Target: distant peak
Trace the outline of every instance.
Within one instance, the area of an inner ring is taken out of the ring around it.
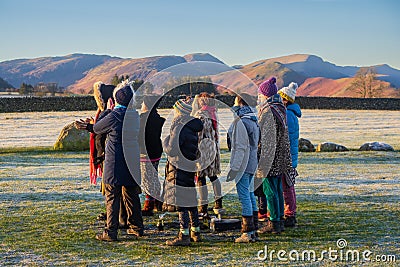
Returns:
[[[224,64],[222,61],[212,55],[208,53],[193,53],[183,56],[183,57],[187,62],[198,61],[206,61],[218,63]]]

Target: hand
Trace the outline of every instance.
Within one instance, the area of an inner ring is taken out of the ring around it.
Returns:
[[[112,98],[109,98],[108,102],[107,103],[107,109],[113,110],[115,106],[114,102],[113,102]]]
[[[237,176],[239,172],[240,171],[235,171],[231,169],[230,169],[227,175],[227,179],[226,180],[227,182],[235,180],[235,179]]]
[[[85,123],[90,124],[94,124],[94,118],[92,117],[90,118],[86,118],[84,121]]]
[[[74,124],[76,129],[81,130],[85,130],[87,126],[88,122],[87,124],[84,120],[80,119],[82,120],[77,121],[76,120]]]

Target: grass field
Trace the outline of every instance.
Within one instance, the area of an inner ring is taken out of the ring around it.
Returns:
[[[109,244],[95,240],[94,235],[100,232],[103,225],[96,220],[96,215],[104,210],[103,199],[97,187],[89,185],[87,174],[87,152],[65,153],[46,151],[35,152],[29,151],[17,153],[2,153],[0,160],[0,227],[0,266],[124,266],[144,265],[153,266],[180,266],[202,265],[228,266],[274,264],[283,265],[343,266],[347,264],[358,265],[363,262],[332,262],[326,256],[324,261],[280,262],[275,255],[272,260],[263,262],[257,259],[257,252],[268,245],[268,250],[299,250],[314,250],[318,253],[329,248],[336,249],[336,241],[342,237],[348,242],[346,249],[363,251],[369,249],[372,253],[371,259],[378,255],[394,256],[400,261],[400,228],[398,221],[400,214],[400,155],[396,152],[300,153],[300,176],[297,182],[298,212],[299,228],[289,229],[279,236],[262,236],[261,241],[251,244],[233,244],[233,238],[239,235],[239,231],[217,233],[203,232],[204,241],[187,248],[171,248],[164,245],[165,240],[174,236],[177,230],[168,226],[162,233],[156,230],[156,217],[145,218],[146,236],[139,240],[120,234],[121,242]],[[240,206],[236,194],[232,192],[225,197],[224,203],[231,217],[240,217]],[[396,266],[398,263],[365,262],[366,266]],[[176,221],[176,215],[167,216],[167,226]],[[225,192],[232,184],[223,182]],[[227,161],[227,153],[222,158]]]
[[[120,243],[103,243],[94,239],[95,234],[101,232],[104,224],[96,220],[97,215],[104,210],[104,203],[98,187],[89,185],[88,170],[88,152],[57,152],[50,149],[63,125],[75,119],[90,116],[93,112],[14,113],[0,114],[0,229],[0,266],[191,266],[195,265],[238,266],[281,265],[296,266],[399,266],[400,256],[400,171],[400,113],[389,111],[344,111],[304,110],[301,122],[301,136],[315,143],[330,141],[345,145],[354,151],[343,153],[299,153],[299,176],[296,182],[298,205],[298,228],[288,229],[279,236],[266,235],[261,237],[261,241],[250,244],[234,244],[233,239],[240,235],[239,231],[212,233],[208,230],[203,231],[204,242],[185,248],[173,248],[165,246],[165,240],[175,236],[177,218],[174,214],[167,216],[165,232],[156,231],[157,216],[145,218],[146,235],[139,240],[120,233]],[[331,249],[343,254],[349,251],[360,251],[360,261],[353,261],[338,257],[334,262],[325,254],[324,260],[282,261],[277,258],[277,251],[315,251],[317,259],[323,251]],[[229,153],[222,151],[222,184],[225,195],[224,203],[230,217],[239,218],[241,209],[233,184],[225,182]],[[359,152],[355,150],[366,141],[383,141],[393,146],[397,152]],[[262,261],[257,258],[257,254],[266,245],[273,258]],[[219,115],[225,126],[231,115],[224,111]],[[362,260],[361,252],[371,250],[370,261]],[[337,248],[338,239],[345,239],[348,245],[342,249]],[[224,146],[225,129],[221,127],[222,147]],[[158,169],[163,173],[165,158]],[[162,114],[167,115],[169,111],[163,110]]]

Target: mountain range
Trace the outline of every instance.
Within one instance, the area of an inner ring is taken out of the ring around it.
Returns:
[[[114,57],[106,55],[77,54],[55,57],[43,57],[31,59],[19,59],[0,62],[0,78],[17,89],[23,82],[34,85],[40,82],[56,82],[61,87],[75,93],[86,94],[91,92],[93,83],[100,81],[108,84],[114,75],[127,75],[135,79],[147,79],[162,70],[181,63],[197,61],[206,61],[224,64],[221,60],[207,53],[195,53],[182,56],[158,56],[134,59]],[[276,76],[278,87],[286,86],[293,81],[299,83],[298,95],[305,96],[331,96],[356,97],[356,93],[347,89],[353,80],[354,76],[360,67],[356,66],[338,66],[324,60],[318,56],[305,54],[296,54],[285,56],[260,60],[246,65],[237,65],[233,67],[240,71],[258,85],[263,81],[271,76]],[[387,87],[381,94],[382,97],[400,97],[400,70],[384,64],[373,66],[381,83]],[[246,86],[242,81],[224,73],[217,73],[212,75],[212,80],[236,87]]]

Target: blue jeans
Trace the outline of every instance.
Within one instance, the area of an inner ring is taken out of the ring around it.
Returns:
[[[268,218],[272,221],[280,221],[280,218],[284,215],[283,212],[284,202],[283,197],[282,180],[281,176],[276,176],[274,177],[268,177],[263,180],[263,189],[265,194],[267,198],[268,209],[270,213],[270,218]]]
[[[253,182],[253,174],[247,173],[245,172],[236,185],[237,192],[242,206],[242,216],[253,216],[253,212],[257,212],[258,210],[256,199],[254,193],[252,189],[254,188]]]

